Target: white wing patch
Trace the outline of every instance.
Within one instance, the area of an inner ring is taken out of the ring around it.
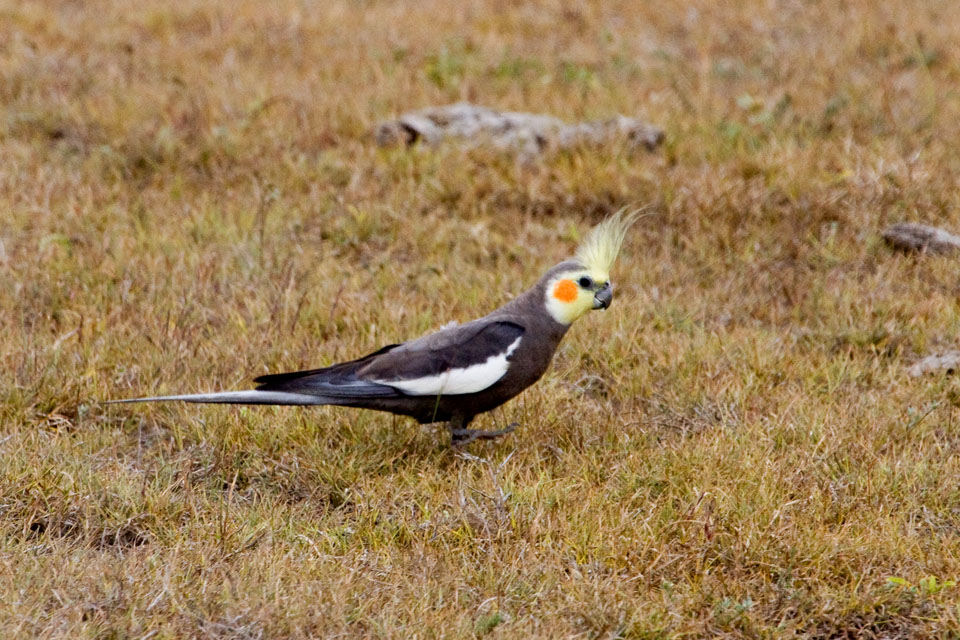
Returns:
[[[516,350],[523,336],[515,339],[504,352],[490,357],[484,362],[466,367],[450,369],[440,374],[405,380],[372,380],[377,383],[391,386],[400,390],[409,395],[422,396],[454,395],[474,393],[481,391],[491,386],[505,375],[509,366],[507,359]]]

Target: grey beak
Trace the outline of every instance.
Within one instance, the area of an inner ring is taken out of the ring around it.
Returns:
[[[593,309],[605,309],[609,307],[612,301],[613,291],[612,285],[608,282],[601,288],[597,291],[594,297]]]

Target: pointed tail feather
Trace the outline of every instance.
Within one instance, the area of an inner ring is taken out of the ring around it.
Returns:
[[[179,401],[191,403],[213,403],[259,405],[315,405],[338,404],[338,399],[321,396],[299,393],[276,391],[249,390],[194,394],[145,397],[107,401],[103,404],[169,401]]]

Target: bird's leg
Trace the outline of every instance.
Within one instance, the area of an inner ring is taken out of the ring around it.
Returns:
[[[519,425],[515,422],[502,429],[493,431],[476,430],[466,428],[473,417],[454,416],[450,421],[449,426],[451,433],[451,445],[458,447],[464,446],[478,439],[486,439],[491,440],[510,433],[516,429]]]

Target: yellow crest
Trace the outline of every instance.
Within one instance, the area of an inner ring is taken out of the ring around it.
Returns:
[[[574,258],[586,267],[590,272],[608,277],[611,269],[617,257],[629,228],[639,216],[640,210],[628,210],[624,208],[619,210],[594,227],[578,248]]]

